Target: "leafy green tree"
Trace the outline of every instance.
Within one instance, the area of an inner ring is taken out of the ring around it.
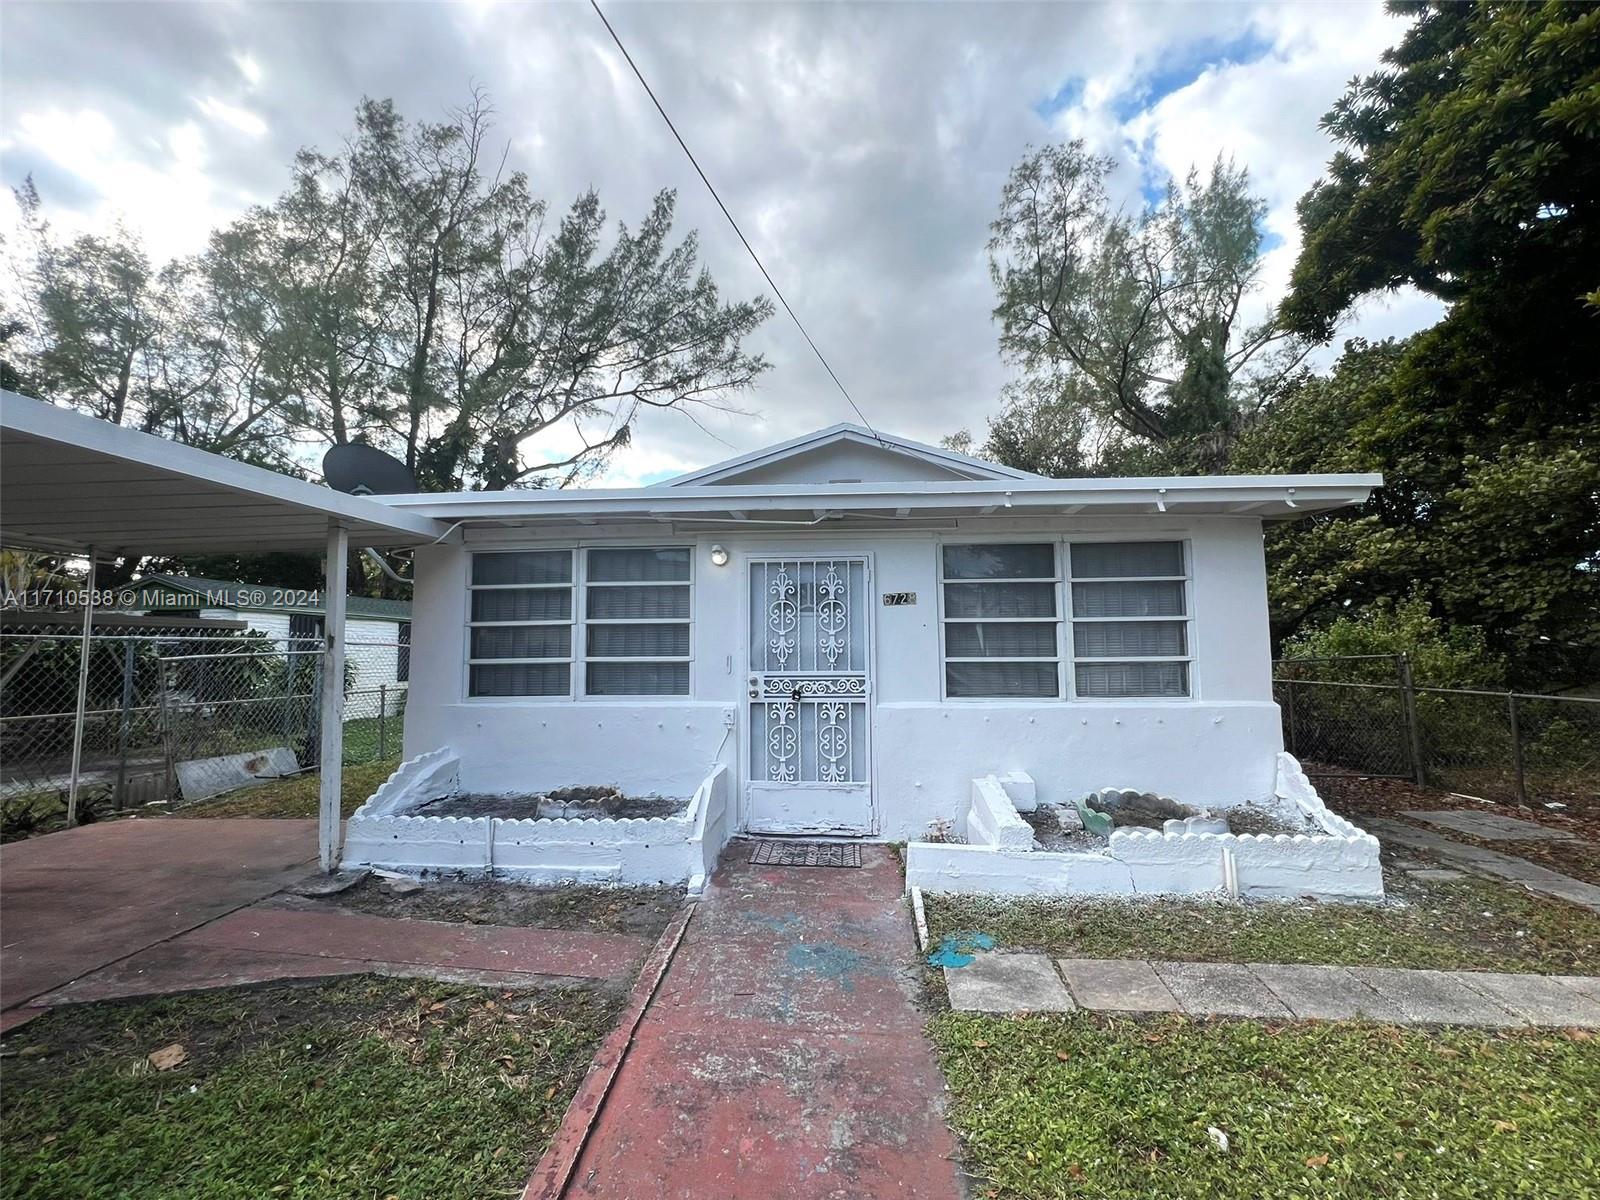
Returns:
[[[1014,465],[1047,473],[1069,464],[1077,472],[1122,472],[1131,462],[1213,471],[1225,462],[1231,442],[1276,384],[1298,364],[1307,347],[1270,320],[1250,327],[1241,313],[1258,286],[1264,204],[1250,193],[1247,172],[1219,160],[1205,177],[1194,171],[1180,184],[1172,181],[1156,209],[1135,218],[1113,208],[1104,187],[1114,161],[1087,153],[1081,140],[1033,151],[1010,172],[991,231],[989,253],[1002,351],[1026,376],[990,432],[988,452]],[[1053,438],[1077,433],[1078,450],[1056,448]]]
[[[363,100],[351,136],[339,153],[299,152],[285,193],[212,234],[203,253],[155,271],[134,234],[121,230],[61,242],[52,236],[30,184],[19,193],[34,237],[16,333],[3,323],[6,379],[26,379],[47,399],[225,454],[293,471],[304,470],[297,442],[369,442],[403,457],[424,489],[560,486],[585,478],[629,440],[640,411],[726,404],[768,368],[743,342],[773,310],[766,298],[727,302],[699,260],[694,233],[673,241],[674,195],[660,192],[637,227],[609,229],[597,196],[586,192],[552,226],[523,173],[509,170],[491,143],[493,113],[477,93],[444,122],[408,124],[388,101]],[[578,447],[552,463],[528,447],[559,429]]]
[[[1446,300],[1450,307],[1439,324],[1401,343],[1349,346],[1329,379],[1296,381],[1241,446],[1232,467],[1242,470],[1381,470],[1387,485],[1358,515],[1320,518],[1270,541],[1275,616],[1280,634],[1420,583],[1434,613],[1453,625],[1482,628],[1492,651],[1507,656],[1514,683],[1533,689],[1593,677],[1600,666],[1600,355],[1600,315],[1589,300],[1600,280],[1600,8],[1552,4],[1404,5],[1391,6],[1414,20],[1379,72],[1355,82],[1324,121],[1342,147],[1299,207],[1306,240],[1282,314],[1306,336],[1324,338],[1361,297],[1409,284]]]
[[[1489,647],[1482,630],[1472,626],[1447,625],[1433,614],[1429,599],[1417,592],[1396,600],[1385,598],[1350,615],[1342,615],[1325,626],[1304,630],[1283,644],[1283,658],[1360,659],[1331,668],[1329,664],[1319,664],[1310,678],[1337,678],[1386,684],[1395,683],[1394,664],[1371,656],[1407,654],[1415,683],[1420,686],[1490,688],[1504,685],[1505,669]]]

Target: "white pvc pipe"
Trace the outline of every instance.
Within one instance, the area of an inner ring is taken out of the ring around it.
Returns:
[[[86,711],[96,579],[96,558],[94,548],[90,547],[88,553],[88,568],[80,648],[80,666],[76,700],[73,745],[66,822],[69,828],[77,824],[77,805],[79,789],[83,739]]]

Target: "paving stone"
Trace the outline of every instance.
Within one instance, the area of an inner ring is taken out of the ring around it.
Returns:
[[[1153,964],[1157,974],[1188,1014],[1203,1015],[1286,1018],[1291,1015],[1288,1009],[1248,967],[1236,964],[1212,963],[1163,962]]]
[[[1526,1021],[1459,981],[1457,974],[1433,970],[1412,970],[1396,968],[1357,968],[1349,968],[1352,975],[1375,990],[1381,998],[1392,1003],[1412,1022],[1475,1025],[1495,1027],[1526,1025]]]
[[[1593,999],[1600,1000],[1600,977],[1562,975],[1549,977],[1558,982],[1561,986],[1569,988]]]
[[[1425,850],[1445,861],[1469,870],[1513,882],[1541,895],[1563,900],[1600,913],[1600,887],[1567,876],[1521,858],[1480,847],[1465,845],[1427,830],[1384,818],[1373,818],[1367,822],[1367,828],[1385,844]]]
[[[1554,978],[1531,974],[1476,972],[1461,972],[1455,976],[1468,986],[1536,1025],[1600,1027],[1600,1001],[1577,989],[1565,986]]]
[[[981,953],[966,967],[944,969],[952,1008],[961,1011],[986,1012],[1059,1012],[1071,1010],[1076,1006],[1048,958],[1037,954]]]
[[[1503,841],[1574,840],[1571,833],[1529,821],[1508,817],[1498,813],[1463,809],[1459,810],[1410,810],[1405,812],[1405,816],[1485,840]]]
[[[1437,883],[1459,881],[1465,877],[1463,872],[1458,870],[1445,868],[1419,868],[1406,871],[1411,878],[1424,882]]]
[[[1104,1011],[1143,1012],[1180,1011],[1181,1006],[1147,961],[1137,960],[1061,959],[1058,964],[1075,1000],[1085,1008]]]
[[[1295,1016],[1308,1019],[1341,1020],[1361,1018],[1390,1023],[1404,1022],[1404,1014],[1391,1002],[1384,999],[1344,968],[1295,964],[1250,964],[1250,969],[1288,1008]]]

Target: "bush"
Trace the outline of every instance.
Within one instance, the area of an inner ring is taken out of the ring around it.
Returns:
[[[1418,686],[1440,687],[1493,688],[1504,687],[1506,664],[1490,651],[1482,630],[1471,626],[1448,626],[1433,615],[1426,600],[1418,592],[1398,601],[1383,600],[1322,627],[1300,632],[1283,643],[1282,658],[1289,659],[1408,654],[1414,681]],[[1352,682],[1397,683],[1393,663],[1376,659],[1360,662],[1318,664],[1314,677]]]

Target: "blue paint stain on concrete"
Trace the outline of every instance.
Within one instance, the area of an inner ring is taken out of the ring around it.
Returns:
[[[815,974],[825,979],[835,980],[845,992],[853,992],[855,976],[863,970],[863,960],[859,952],[830,943],[810,944],[801,943],[790,948],[786,957],[789,967],[794,970]],[[867,969],[878,970],[875,963]]]
[[[927,957],[930,966],[960,968],[971,964],[977,951],[994,950],[995,940],[989,935],[973,931],[966,931],[944,936],[939,948]]]

